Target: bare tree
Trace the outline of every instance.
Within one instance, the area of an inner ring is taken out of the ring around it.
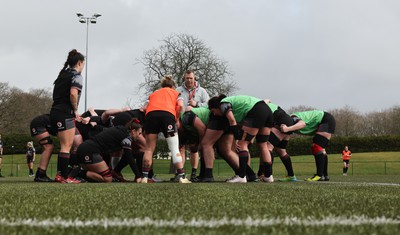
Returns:
[[[391,134],[396,135],[400,135],[400,106],[394,106],[390,111],[390,116],[389,114],[391,130]]]
[[[10,90],[8,83],[6,83],[0,82],[0,124],[0,130],[2,133],[4,129],[7,125],[6,121],[7,111],[7,105],[9,102],[11,93]]]
[[[235,83],[231,78],[232,74],[229,69],[227,62],[217,57],[210,48],[206,46],[204,42],[193,36],[185,34],[174,34],[161,40],[161,45],[157,48],[145,51],[143,57],[136,60],[145,66],[145,70],[144,77],[145,81],[141,83],[139,89],[144,89],[146,96],[159,88],[159,82],[162,77],[168,74],[172,75],[180,85],[183,80],[184,72],[190,69],[194,71],[203,88],[205,88],[211,96],[222,94],[232,94],[237,88]]]
[[[7,100],[1,103],[1,115],[0,130],[5,133],[23,133],[28,134],[30,121],[35,117],[41,114],[49,113],[52,103],[52,99],[50,93],[44,89],[38,89],[32,90],[27,93],[17,88],[8,88],[8,96]]]
[[[287,110],[287,113],[290,115],[295,112],[301,112],[311,110],[315,110],[316,108],[310,106],[300,105],[299,106],[291,107]]]
[[[335,135],[340,136],[358,136],[363,135],[360,133],[361,127],[361,123],[362,117],[359,113],[349,106],[346,105],[344,108],[332,110],[328,111],[335,117],[336,123],[336,128]]]

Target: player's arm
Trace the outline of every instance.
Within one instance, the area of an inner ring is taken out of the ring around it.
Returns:
[[[71,87],[70,92],[70,100],[75,116],[76,121],[81,121],[81,117],[79,116],[78,109],[78,95],[79,91],[78,88],[74,87]]]
[[[289,126],[289,127],[284,124],[281,124],[281,131],[285,133],[290,132],[297,131],[295,130],[300,130],[306,127],[306,123],[302,120],[299,120],[297,123],[291,126]]]

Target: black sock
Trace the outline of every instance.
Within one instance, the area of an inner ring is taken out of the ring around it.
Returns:
[[[243,178],[246,174],[247,164],[249,157],[249,152],[247,151],[239,151],[239,177]]]
[[[294,176],[294,173],[292,165],[291,159],[289,155],[289,154],[284,155],[286,156],[280,157],[280,158],[286,169],[288,177],[289,176]]]
[[[272,166],[274,162],[274,156],[273,151],[268,151],[270,152],[271,160],[271,170],[270,175],[274,174],[273,173],[273,167]]]
[[[200,178],[204,177],[205,166],[205,162],[203,157],[200,157],[200,171],[199,178]]]
[[[323,153],[319,153],[315,155],[314,155],[317,171],[316,175],[317,174],[320,177],[322,177],[324,171],[325,163],[325,157]]]
[[[192,168],[192,170],[191,175],[192,175],[196,176],[197,172],[197,168]]]
[[[326,178],[328,175],[328,155],[325,154],[324,157],[324,163],[323,174]]]
[[[272,174],[272,164],[266,163],[268,162],[263,162],[263,166],[264,170],[263,171],[264,177],[270,177]]]
[[[70,154],[68,153],[60,152],[58,155],[57,169],[59,173],[60,173],[62,177],[67,178],[68,173],[69,169],[68,170],[69,164],[69,158]]]
[[[76,151],[72,151],[70,154],[69,161],[69,165],[71,166],[75,166],[79,164],[78,161],[77,154],[76,156]]]
[[[259,164],[259,168],[257,174],[257,176],[261,176],[263,174],[262,165],[263,164]]]
[[[204,174],[204,178],[213,178],[213,168],[205,168]]]
[[[153,178],[154,174],[154,172],[152,168],[151,170],[150,168],[149,175],[148,174],[149,178]]]
[[[47,176],[46,171],[47,170],[44,170],[38,167],[36,173],[36,177],[40,177]]]
[[[255,177],[256,175],[254,171],[252,170],[251,166],[247,165],[246,171],[246,175],[249,177]]]

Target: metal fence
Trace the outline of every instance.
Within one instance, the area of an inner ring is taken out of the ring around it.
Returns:
[[[348,171],[348,175],[400,175],[400,161],[351,161]],[[2,176],[21,177],[28,176],[28,166],[24,163],[2,163]],[[307,175],[315,173],[315,162],[308,161],[310,162],[293,162],[293,167],[296,175]],[[233,172],[229,165],[222,161],[215,161],[213,171],[215,176],[228,176],[233,174]],[[157,161],[154,165],[154,170],[156,174],[169,174],[169,167],[170,163],[167,159],[162,161],[156,160]],[[343,162],[329,162],[329,175],[338,175],[342,174]],[[273,175],[286,175],[285,170],[283,165],[280,161],[275,161],[273,169]],[[55,176],[57,168],[57,164],[51,162],[48,167],[47,174],[51,177]],[[191,167],[189,161],[185,165],[185,169],[188,174],[191,172]],[[258,169],[258,161],[253,160],[252,167],[256,172]],[[132,174],[130,168],[126,167],[123,172],[128,174]],[[37,167],[35,163],[34,170],[35,172]]]

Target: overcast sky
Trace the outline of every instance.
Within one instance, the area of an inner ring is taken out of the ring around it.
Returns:
[[[0,81],[27,91],[33,88],[47,88],[52,91],[52,84],[65,61],[69,50],[75,48],[85,54],[86,46],[86,24],[79,23],[76,13],[81,12],[88,16],[97,13],[102,14],[97,24],[89,24],[88,83],[88,106],[105,109],[123,107],[129,100],[133,103],[140,98],[136,93],[138,84],[143,81],[144,67],[134,60],[142,57],[144,51],[158,47],[161,39],[172,34],[184,33],[196,36],[212,49],[217,56],[226,61],[234,74],[233,78],[240,87],[236,94],[268,98],[286,109],[295,106],[304,105],[326,110],[349,106],[360,112],[380,111],[400,104],[400,1],[396,0],[194,0],[72,0],[65,1],[45,0],[1,0],[0,5],[0,66],[1,72]],[[84,94],[81,95],[80,112],[84,106]]]

